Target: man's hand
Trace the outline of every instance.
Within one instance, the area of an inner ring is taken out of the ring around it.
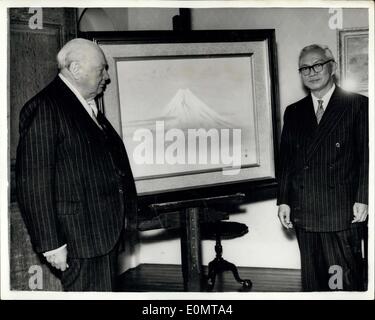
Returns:
[[[352,221],[352,223],[363,222],[366,220],[368,213],[368,205],[356,202],[353,207],[353,212],[354,218]]]
[[[59,270],[64,271],[69,267],[67,263],[67,249],[68,248],[64,247],[52,254],[46,256],[46,260],[54,267]]]
[[[286,229],[292,229],[293,227],[293,225],[290,220],[290,214],[291,210],[289,206],[290,205],[282,204],[279,207],[278,212],[278,216],[281,223]]]

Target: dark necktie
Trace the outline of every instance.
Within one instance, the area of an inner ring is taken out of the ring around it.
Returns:
[[[98,116],[99,112],[96,105],[95,100],[91,100],[87,102],[91,109],[91,116],[93,120],[94,121],[95,121],[98,126],[102,128],[101,124],[99,123]]]
[[[97,113],[96,118],[98,123],[105,132],[108,129],[106,123],[104,115],[101,111],[97,111],[99,112]]]
[[[323,100],[318,100],[318,108],[316,113],[317,123],[319,124],[324,113],[323,102]]]

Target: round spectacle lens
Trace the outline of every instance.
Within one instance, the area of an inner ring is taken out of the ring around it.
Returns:
[[[306,76],[310,74],[310,68],[308,67],[304,68],[301,68],[300,71],[304,76]]]
[[[323,69],[323,64],[317,64],[313,66],[314,71],[317,73],[321,72]]]

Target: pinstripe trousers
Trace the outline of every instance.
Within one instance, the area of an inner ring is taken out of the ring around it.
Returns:
[[[105,255],[97,257],[84,259],[74,258],[76,259],[68,259],[69,268],[62,273],[61,281],[64,291],[116,291],[116,282],[118,267],[117,268],[118,260],[118,244],[116,247],[109,253]]]
[[[117,290],[118,262],[118,255],[121,248],[124,235],[124,228],[115,246],[109,253],[101,256],[90,258],[72,258],[68,259],[69,268],[61,274],[61,281],[64,291],[106,291],[111,292]],[[121,212],[125,212],[125,200],[124,187],[121,185],[119,195],[121,206]]]
[[[364,237],[365,226],[359,225],[342,231],[334,232],[308,232],[301,228],[296,228],[296,233],[300,250],[301,259],[302,285],[304,291],[329,291],[333,290],[356,291],[363,291],[366,287],[365,283],[367,267],[362,256],[362,240]],[[332,285],[332,277],[341,278],[333,282],[337,285]]]

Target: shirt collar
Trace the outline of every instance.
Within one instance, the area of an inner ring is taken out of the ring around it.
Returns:
[[[95,114],[97,114],[97,110],[95,102],[95,100],[87,101],[86,101],[76,88],[71,84],[67,78],[60,73],[58,75],[61,79],[74,94],[81,103],[87,112],[89,113],[90,117],[94,119],[95,120],[93,116],[93,110]]]
[[[321,98],[317,98],[312,92],[311,95],[313,102],[315,113],[317,112],[318,106],[318,100],[323,100],[323,109],[326,110],[326,108],[335,89],[336,88],[335,84],[333,84],[329,91]]]

